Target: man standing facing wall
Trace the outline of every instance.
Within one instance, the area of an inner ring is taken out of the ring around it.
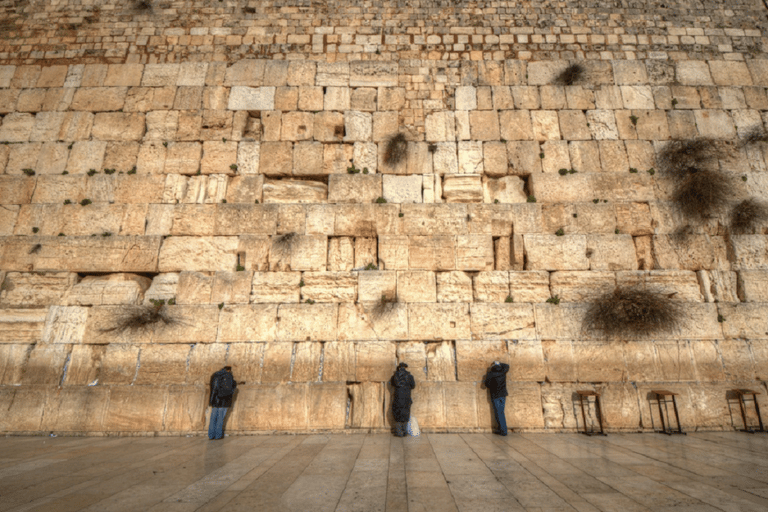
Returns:
[[[211,390],[210,395],[209,404],[212,408],[209,425],[208,435],[209,439],[222,439],[223,435],[223,427],[227,409],[231,407],[234,393],[237,385],[231,372],[231,366],[225,366],[224,368],[214,373],[211,378],[210,385]]]
[[[507,428],[505,416],[505,400],[508,395],[506,385],[506,375],[509,370],[509,365],[498,361],[494,361],[485,378],[485,384],[489,391],[493,405],[496,419],[499,428],[498,435],[507,436]]]

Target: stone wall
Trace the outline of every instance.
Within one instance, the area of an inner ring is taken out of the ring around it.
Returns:
[[[417,381],[413,411],[426,431],[490,430],[492,413],[482,377],[492,360],[510,362],[508,423],[516,429],[562,431],[582,426],[575,390],[600,390],[606,428],[636,431],[660,427],[654,389],[675,390],[685,429],[742,428],[734,387],[768,391],[768,224],[738,235],[730,230],[727,210],[692,227],[673,205],[673,187],[660,170],[659,154],[671,140],[712,139],[724,148],[716,170],[736,185],[733,200],[768,197],[768,143],[742,144],[768,121],[768,60],[764,51],[765,6],[760,2],[587,3],[307,2],[169,2],[148,7],[73,2],[4,4],[0,37],[0,399],[0,432],[180,434],[205,429],[208,377],[226,363],[242,383],[227,427],[233,432],[386,429],[391,425],[387,381],[398,362],[407,362]],[[582,322],[590,301],[618,286],[639,286],[670,294],[686,311],[681,328],[652,337],[605,339]],[[586,75],[573,85],[555,85],[556,76],[572,62],[582,63]],[[393,164],[386,148],[395,134],[404,134],[406,157]],[[129,316],[153,311],[162,315],[146,326],[124,327]]]

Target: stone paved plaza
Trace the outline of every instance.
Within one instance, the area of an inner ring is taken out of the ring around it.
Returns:
[[[485,434],[424,434],[419,438],[395,438],[386,434],[288,435],[236,436],[217,442],[203,438],[7,437],[0,439],[0,511],[127,511],[199,512],[276,511],[573,511],[768,511],[768,436],[737,433],[697,433],[670,437],[654,434],[617,434],[590,438],[576,434],[511,434],[506,438]]]

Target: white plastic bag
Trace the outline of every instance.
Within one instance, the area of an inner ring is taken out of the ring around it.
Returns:
[[[408,434],[415,437],[420,435],[420,431],[418,423],[415,417],[411,415],[406,427]]]

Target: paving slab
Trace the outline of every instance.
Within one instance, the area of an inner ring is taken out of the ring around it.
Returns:
[[[0,512],[148,511],[171,512],[264,511],[400,512],[427,511],[516,511],[533,512],[576,511],[768,511],[768,435],[720,432],[691,433],[686,436],[612,433],[605,437],[588,437],[576,434],[510,434],[505,437],[484,433],[432,434],[402,438],[363,432],[346,434],[228,436],[219,442],[201,437],[0,437]]]

